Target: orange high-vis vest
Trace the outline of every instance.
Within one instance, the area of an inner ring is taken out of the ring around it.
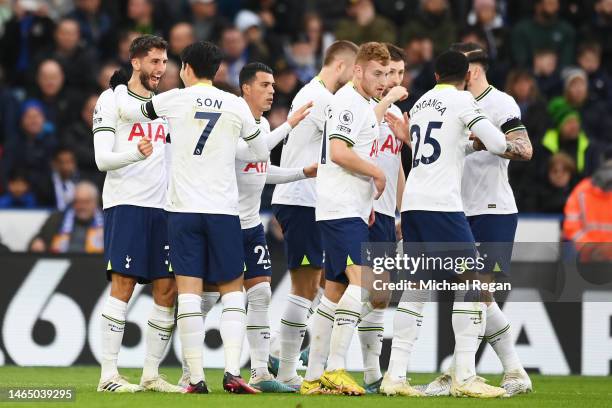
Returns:
[[[606,192],[592,184],[591,178],[586,178],[579,183],[572,192],[565,205],[565,219],[563,225],[563,235],[565,239],[574,241],[579,251],[585,243],[612,243],[612,192]],[[612,245],[606,245],[605,248],[611,248],[607,251],[612,251]]]

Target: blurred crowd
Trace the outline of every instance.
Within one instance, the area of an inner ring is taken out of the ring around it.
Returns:
[[[96,169],[91,132],[92,116],[98,94],[107,88],[110,76],[119,66],[129,70],[128,49],[132,40],[142,34],[159,34],[169,41],[169,62],[159,92],[179,86],[180,50],[197,39],[218,42],[226,57],[215,80],[217,86],[236,93],[241,66],[252,61],[263,61],[275,70],[276,91],[274,104],[267,116],[273,128],[285,121],[293,95],[318,72],[326,47],[337,38],[356,42],[383,41],[395,43],[406,51],[407,67],[404,82],[411,96],[399,106],[405,111],[434,84],[433,58],[456,41],[472,41],[483,45],[491,56],[490,83],[516,98],[535,150],[532,162],[510,164],[510,178],[520,212],[561,213],[572,188],[599,168],[603,155],[612,145],[612,0],[287,0],[0,0],[0,208],[53,208],[64,212],[74,200],[77,183],[86,180],[101,188],[105,176]],[[273,161],[280,157],[280,150],[273,152]],[[407,172],[410,152],[405,151]]]

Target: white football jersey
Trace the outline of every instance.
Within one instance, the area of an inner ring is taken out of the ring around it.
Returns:
[[[152,102],[156,115],[167,117],[171,131],[171,172],[166,209],[173,212],[184,212],[238,215],[238,193],[235,168],[236,146],[239,138],[250,140],[258,136],[260,132],[248,106],[243,99],[203,82],[183,89],[174,89],[152,97]]]
[[[108,89],[102,93],[98,99],[93,116],[93,134],[102,131],[114,132],[113,152],[135,151],[139,141],[143,138],[151,140],[153,147],[153,153],[146,159],[106,173],[102,195],[104,209],[119,205],[131,205],[144,207],[163,208],[165,204],[167,187],[167,175],[164,157],[164,152],[168,130],[168,123],[165,118],[161,117],[153,121],[132,122],[122,119],[119,114],[115,96],[112,90]],[[141,97],[129,91],[128,103],[138,107],[144,102],[150,99]]]
[[[383,119],[380,125],[380,129],[378,141],[379,150],[376,165],[382,169],[386,177],[386,185],[382,195],[379,199],[374,201],[374,210],[388,216],[395,217],[397,205],[397,184],[401,162],[401,152],[403,144],[401,140],[397,139],[391,130],[387,122]],[[402,111],[395,105],[391,105],[388,110],[398,117],[402,117]],[[373,106],[379,103],[373,99]]]
[[[316,76],[298,92],[292,102],[291,110],[299,108],[309,102],[315,102],[308,116],[295,127],[284,141],[280,163],[280,167],[287,168],[302,168],[319,161],[321,141],[327,115],[333,94],[329,92],[320,79]],[[315,207],[317,200],[315,179],[306,179],[288,184],[277,185],[273,194],[272,203],[276,204],[293,205]]]
[[[465,156],[465,147],[468,141],[468,131],[476,123],[485,118],[472,95],[466,91],[459,91],[454,86],[446,84],[438,84],[419,99],[410,111],[410,131],[413,154],[413,164],[407,179],[402,199],[402,211],[415,210],[451,212],[463,212],[461,194],[461,181]]]
[[[246,229],[254,227],[260,224],[261,220],[259,214],[262,192],[265,186],[269,162],[256,162],[244,160],[236,158],[235,164],[235,168],[239,194],[239,212],[241,228]],[[258,126],[262,136],[270,133],[270,125],[266,118],[261,117]]]
[[[375,188],[371,177],[362,176],[348,171],[332,161],[330,155],[330,140],[339,139],[345,141],[355,153],[365,160],[375,163],[378,149],[379,126],[371,102],[359,94],[350,81],[336,93],[332,99],[330,114],[325,126],[326,130],[321,145],[321,152],[316,182],[317,201],[316,206],[316,221],[357,217],[362,218],[367,224],[373,205]]]
[[[470,154],[466,157],[462,182],[462,196],[465,214],[469,216],[484,214],[512,214],[518,212],[513,193],[508,178],[508,170],[509,160],[490,153],[486,151],[479,151]],[[520,122],[521,115],[519,107],[511,96],[490,86],[476,99],[483,112],[491,122],[505,133],[526,128]]]

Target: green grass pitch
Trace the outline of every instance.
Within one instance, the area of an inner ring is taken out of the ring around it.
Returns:
[[[32,403],[27,402],[15,403],[0,402],[0,408],[11,406],[20,407],[34,406],[39,407],[50,407],[55,406],[76,407],[147,408],[156,406],[188,408],[193,407],[238,407],[242,408],[275,407],[315,408],[370,407],[380,408],[395,407],[477,407],[481,406],[496,407],[559,407],[579,406],[588,408],[603,407],[612,407],[612,377],[581,377],[575,376],[559,377],[532,375],[535,393],[505,399],[487,400],[463,399],[447,397],[423,398],[388,397],[377,395],[358,397],[336,396],[305,396],[286,394],[232,395],[223,392],[221,386],[222,374],[220,370],[206,370],[207,382],[214,392],[207,395],[173,395],[148,392],[131,394],[96,393],[99,371],[99,367],[79,366],[64,368],[33,367],[29,368],[10,366],[0,367],[0,387],[74,387],[76,391],[76,401],[59,403],[44,402]],[[161,371],[174,383],[180,375],[180,368],[163,367]],[[121,369],[121,373],[133,382],[138,382],[140,374],[139,369]],[[412,384],[424,383],[434,378],[431,374],[412,374]],[[497,384],[500,378],[496,376],[487,376],[493,384]],[[248,379],[248,371],[244,370],[243,376]],[[355,377],[361,379],[361,374],[356,372]]]

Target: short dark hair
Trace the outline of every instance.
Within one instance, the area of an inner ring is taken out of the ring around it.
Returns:
[[[223,59],[223,54],[220,48],[216,45],[210,42],[204,41],[198,41],[185,47],[181,53],[181,60],[184,65],[188,64],[192,69],[197,78],[203,78],[212,80],[215,76]]]
[[[465,78],[465,76],[469,68],[468,58],[461,52],[449,50],[444,52],[438,56],[435,62],[435,73],[438,74],[440,82],[462,82]]]
[[[339,40],[334,42],[326,49],[323,64],[323,66],[328,66],[335,61],[340,54],[351,53],[355,55],[358,53],[359,47],[354,43],[350,41],[344,40]]]
[[[476,43],[471,42],[469,43],[455,43],[451,45],[450,50],[460,52],[467,56],[468,63],[473,63],[480,64],[486,72],[489,68],[489,57],[487,51],[483,47]]]
[[[241,70],[239,74],[239,85],[242,95],[242,85],[249,83],[255,78],[258,72],[264,72],[273,75],[273,70],[267,65],[263,63],[259,62],[253,62],[245,65]]]
[[[169,44],[161,37],[153,35],[143,35],[133,40],[130,46],[129,51],[129,59],[137,58],[141,58],[147,55],[150,50],[155,49],[167,50]]]
[[[406,62],[406,56],[404,51],[400,48],[393,44],[389,43],[384,43],[384,44],[389,52],[391,61],[397,62],[399,61]]]
[[[24,167],[20,166],[18,166],[9,170],[8,174],[7,175],[7,181],[11,181],[22,180],[28,183],[29,185],[30,181],[30,173],[28,169]]]
[[[577,57],[580,57],[589,52],[593,53],[601,57],[602,52],[602,48],[600,44],[593,42],[584,42],[579,45],[577,52]]]

